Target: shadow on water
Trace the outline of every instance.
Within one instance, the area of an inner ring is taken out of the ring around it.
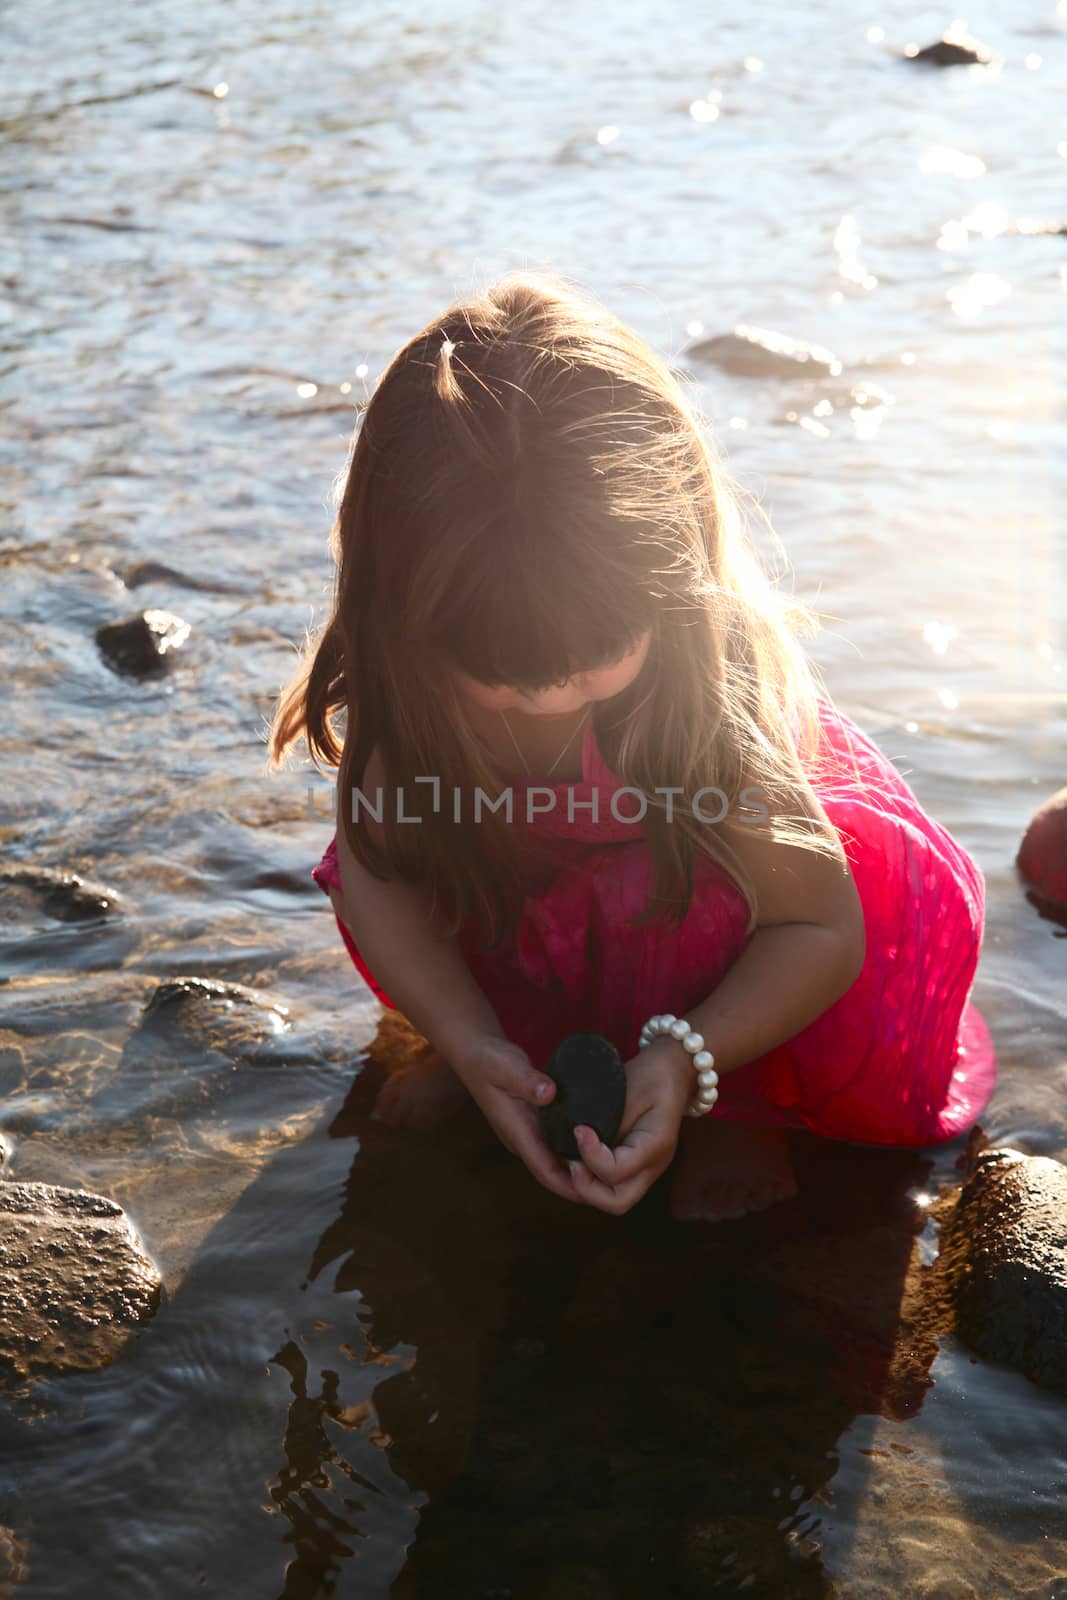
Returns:
[[[929,1180],[931,1156],[792,1137],[801,1194],[769,1212],[719,1226],[672,1222],[663,1181],[624,1219],[573,1206],[544,1192],[470,1108],[434,1135],[401,1134],[367,1118],[381,1069],[367,1065],[329,1129],[278,1156],[206,1239],[177,1293],[117,1363],[96,1374],[46,1383],[4,1421],[5,1505],[30,1549],[26,1596],[222,1594],[288,1600],[325,1596],[618,1597],[739,1592],[796,1599],[834,1594],[809,1506],[835,1472],[835,1443],[858,1411],[903,1419],[920,1409],[937,1343],[900,1337],[923,1218],[906,1191]]]

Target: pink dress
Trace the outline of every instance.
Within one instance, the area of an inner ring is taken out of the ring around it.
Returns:
[[[970,997],[983,932],[984,882],[979,867],[945,829],[926,815],[896,768],[842,711],[821,699],[818,714],[831,761],[812,785],[842,841],[865,913],[866,957],[861,973],[845,994],[794,1037],[722,1078],[712,1117],[807,1130],[819,1135],[866,1144],[923,1147],[950,1139],[970,1128],[990,1098],[997,1076],[990,1032]],[[612,815],[611,796],[623,786],[601,758],[590,717],[582,741],[582,782],[556,785],[512,780],[515,825],[525,827],[527,787],[553,791],[558,803],[528,825],[544,846],[524,881],[528,891],[520,917],[500,947],[483,954],[463,931],[458,944],[507,1033],[541,1067],[559,1040],[574,1030],[594,1030],[611,1039],[626,1061],[637,1054],[640,1029],[650,1015],[667,1011],[681,1015],[707,997],[746,946],[747,904],[733,881],[704,855],[698,855],[690,910],[679,928],[630,928],[652,886],[652,859],[632,792],[619,796]],[[324,892],[341,886],[334,836],[311,876]],[[368,968],[348,930],[338,917],[338,928],[358,971],[385,1006],[394,1005]],[[598,791],[598,820],[586,805]],[[863,783],[851,771],[849,744]],[[567,821],[568,789],[575,821]]]

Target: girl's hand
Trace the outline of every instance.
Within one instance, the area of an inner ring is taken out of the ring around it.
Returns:
[[[537,1108],[551,1102],[556,1092],[555,1082],[535,1069],[525,1051],[511,1041],[494,1035],[482,1035],[468,1044],[452,1066],[504,1146],[521,1159],[536,1179],[553,1193],[575,1202],[581,1199],[567,1165],[550,1151],[541,1132]]]
[[[627,1092],[619,1142],[613,1150],[604,1145],[592,1129],[580,1125],[574,1132],[583,1160],[569,1163],[578,1196],[588,1204],[616,1215],[625,1214],[647,1191],[673,1160],[686,1103],[693,1088],[694,1070],[688,1057],[673,1038],[659,1037],[626,1064]]]

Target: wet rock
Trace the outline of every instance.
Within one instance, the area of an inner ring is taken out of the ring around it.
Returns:
[[[200,591],[216,593],[240,593],[239,585],[234,584],[211,582],[191,576],[165,564],[154,561],[132,562],[124,568],[119,575],[126,588],[133,589],[149,583],[158,582]]]
[[[121,1207],[105,1196],[46,1184],[0,1182],[0,1373],[8,1384],[36,1376],[103,1367],[116,1357],[137,1327],[148,1321],[162,1302],[161,1277]]]
[[[987,64],[993,59],[991,51],[971,35],[961,32],[950,32],[932,44],[921,49],[914,47],[907,48],[904,53],[907,59],[923,64],[938,67],[946,67],[954,65]]]
[[[177,652],[186,641],[191,630],[187,623],[165,610],[151,609],[99,627],[94,636],[105,662],[116,672],[139,678],[162,675],[172,667]]]
[[[131,1040],[128,1047],[155,1052],[160,1041],[182,1049],[192,1043],[200,1048],[211,1048],[232,1059],[252,1059],[268,1050],[271,1041],[292,1031],[287,1008],[273,1001],[267,994],[237,983],[194,977],[160,981],[145,1005],[135,1040]]]
[[[90,920],[113,915],[121,909],[122,901],[116,891],[98,881],[85,879],[80,874],[47,867],[14,864],[0,867],[0,885],[25,890],[36,897],[45,913],[59,921],[70,922]]]
[[[1048,1157],[1026,1155],[1009,1147],[983,1150],[975,1159],[974,1171],[943,1215],[939,1269],[954,1301],[958,1333],[978,1354],[1018,1369],[1037,1384],[1067,1395],[1067,1166]]]
[[[770,330],[739,324],[731,334],[714,336],[687,348],[684,354],[710,363],[734,375],[752,377],[808,378],[840,375],[844,365],[832,351],[819,345],[804,342]]]
[[[1036,811],[1027,828],[1016,858],[1016,865],[1021,875],[1044,900],[1067,909],[1067,786],[1048,798]]]
[[[619,1052],[605,1037],[593,1032],[577,1032],[563,1040],[544,1067],[545,1072],[558,1086],[553,1102],[539,1110],[541,1125],[548,1147],[562,1159],[581,1159],[573,1130],[581,1123],[593,1127],[606,1146],[613,1147],[619,1132],[626,1099],[626,1074]]]

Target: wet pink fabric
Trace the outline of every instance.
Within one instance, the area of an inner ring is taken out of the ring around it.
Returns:
[[[927,815],[893,764],[844,712],[820,699],[819,712],[827,759],[811,784],[841,837],[864,910],[867,953],[862,971],[849,990],[799,1034],[722,1078],[712,1117],[807,1130],[826,1137],[880,1145],[921,1147],[951,1139],[971,1126],[990,1098],[996,1079],[995,1053],[987,1026],[970,998],[984,924],[984,881],[978,865],[945,829]],[[681,927],[630,927],[652,887],[652,855],[639,821],[637,797],[623,788],[600,756],[591,718],[585,723],[580,784],[512,783],[516,826],[528,827],[541,843],[521,914],[501,946],[484,953],[464,931],[458,939],[473,975],[492,1003],[507,1034],[541,1066],[562,1036],[586,1028],[608,1036],[627,1060],[637,1054],[639,1031],[649,1016],[666,1010],[681,1016],[708,996],[745,947],[746,903],[733,881],[704,855],[697,858],[693,899]],[[311,876],[324,892],[341,887],[334,836]],[[393,1004],[364,961],[348,929],[338,918],[338,928],[357,970],[383,1004]],[[534,808],[556,803],[526,824],[528,788]]]

